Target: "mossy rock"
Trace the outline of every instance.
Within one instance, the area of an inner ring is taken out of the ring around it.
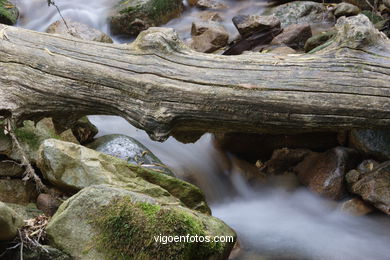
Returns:
[[[112,8],[108,19],[112,34],[135,36],[140,32],[152,26],[158,26],[166,23],[172,19],[179,16],[183,9],[182,0],[121,0]]]
[[[19,16],[19,12],[16,6],[11,3],[10,1],[6,0],[0,0],[0,23],[10,25],[15,25]]]
[[[332,31],[328,31],[322,32],[313,36],[306,41],[304,48],[306,52],[308,52],[324,44],[332,38],[336,33],[337,32],[330,30]]]
[[[0,241],[4,241],[11,240],[16,236],[19,228],[23,226],[23,220],[12,208],[8,207],[5,203],[1,202],[0,203]]]
[[[227,259],[236,239],[236,233],[219,219],[181,206],[172,204],[164,198],[156,198],[143,194],[138,193],[126,188],[107,185],[99,185],[86,188],[64,202],[53,217],[46,230],[52,245],[66,252],[77,259],[91,260],[98,259],[220,259]],[[155,241],[155,236],[163,235],[178,236],[188,235],[196,236],[231,236],[233,241],[224,243],[195,243],[160,243]]]
[[[20,143],[29,160],[34,163],[37,161],[39,148],[42,142],[47,139],[54,138],[56,139],[78,143],[77,139],[72,134],[71,130],[64,131],[63,133],[59,134],[56,132],[55,127],[51,118],[45,118],[36,123],[28,120],[23,122],[23,126],[15,130],[15,135]],[[12,150],[11,154],[7,154],[9,157],[15,160],[21,160],[21,154],[16,150]]]
[[[190,208],[198,210],[206,213],[210,212],[205,200],[204,194],[200,189],[193,185],[176,178],[163,173],[144,168],[138,165],[130,164],[123,160],[73,143],[60,141],[55,139],[49,139],[44,141],[41,147],[40,158],[38,161],[38,166],[41,170],[45,179],[54,185],[66,191],[78,191],[91,185],[106,184],[130,188],[134,191],[154,197],[171,197],[172,202],[180,202]]]

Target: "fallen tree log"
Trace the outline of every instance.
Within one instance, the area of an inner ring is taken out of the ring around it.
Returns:
[[[91,114],[110,114],[122,116],[135,126],[148,132],[153,139],[162,141],[170,135],[177,135],[220,131],[288,133],[295,131],[332,131],[355,128],[390,128],[390,44],[388,39],[373,27],[364,15],[345,18],[340,18],[337,25],[337,35],[328,46],[314,54],[279,56],[271,54],[257,54],[234,56],[225,56],[196,53],[185,46],[171,28],[153,28],[141,33],[132,45],[105,44],[85,41],[65,36],[42,33],[0,25],[0,115],[12,118],[18,122],[27,119],[37,119],[48,116],[71,119]]]

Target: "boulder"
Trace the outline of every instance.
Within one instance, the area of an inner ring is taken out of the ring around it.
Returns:
[[[169,168],[162,163],[151,151],[142,144],[135,139],[131,137],[124,135],[115,134],[111,135],[108,135],[97,138],[94,142],[90,143],[87,147],[96,151],[119,158],[128,162],[132,164],[141,165],[144,167],[152,169],[169,175],[173,175]]]
[[[73,134],[79,142],[80,144],[84,144],[89,143],[93,141],[94,136],[98,134],[98,130],[96,126],[91,123],[87,117],[84,117],[75,122],[75,123],[71,128]]]
[[[0,23],[3,24],[11,25],[15,25],[19,16],[19,12],[16,6],[11,3],[10,1],[6,0],[0,0]]]
[[[0,161],[0,178],[8,177],[13,178],[21,178],[25,170],[21,165],[14,161],[8,160],[3,160],[5,161]]]
[[[311,28],[309,24],[294,24],[288,26],[283,29],[283,32],[278,35],[272,40],[271,44],[276,44],[278,45],[283,44],[295,49],[303,49],[307,40],[311,37],[312,37],[312,33]]]
[[[304,50],[307,52],[311,51],[319,46],[323,45],[325,43],[331,39],[335,34],[337,32],[330,30],[332,31],[327,31],[314,35],[307,40],[304,46]]]
[[[77,38],[85,40],[101,42],[109,43],[113,43],[113,40],[106,34],[100,31],[85,24],[80,23],[72,20],[66,19],[66,22],[69,28],[68,29],[62,19],[53,23],[47,28],[46,32],[48,33],[57,34],[70,35]]]
[[[266,14],[273,14],[280,19],[282,27],[284,27],[293,24],[307,23],[311,24],[320,23],[334,23],[335,21],[334,15],[330,12],[329,12],[324,4],[310,1],[295,1],[293,2],[287,3],[270,9]]]
[[[367,156],[375,158],[379,160],[385,160],[390,159],[390,130],[352,130],[349,137],[349,145],[363,154]]]
[[[4,241],[11,240],[17,235],[18,231],[18,229],[22,227],[24,223],[23,224],[23,219],[12,209],[2,202],[0,202],[0,241]]]
[[[195,5],[199,8],[204,9],[225,9],[229,7],[224,3],[222,1],[216,0],[197,0]]]
[[[112,34],[135,36],[140,32],[150,27],[165,24],[170,20],[180,15],[183,9],[182,0],[126,0],[117,0],[117,4],[113,6],[108,15],[108,20]]]
[[[20,179],[0,179],[0,201],[10,203],[14,203],[21,204],[25,205],[31,202],[35,202],[38,194],[37,194],[34,183],[28,182],[26,183]]]
[[[361,216],[366,215],[374,211],[374,208],[359,198],[352,198],[341,203],[339,207],[340,210],[351,215],[356,216]]]
[[[360,11],[359,7],[349,3],[342,3],[338,4],[334,12],[334,14],[336,18],[343,16],[351,16],[356,15],[360,13]]]
[[[47,226],[46,231],[52,245],[68,253],[76,259],[90,260],[101,259],[160,259],[163,255],[165,259],[227,259],[236,239],[234,231],[217,218],[175,205],[175,199],[168,196],[154,197],[140,193],[132,188],[116,187],[108,185],[99,185],[86,188],[64,202]],[[161,236],[174,236],[196,236],[229,236],[233,238],[232,242],[222,243],[189,243],[183,242],[173,243],[166,243],[155,241]]]
[[[202,212],[210,212],[206,202],[202,191],[193,185],[163,173],[150,170],[137,165],[129,164],[125,161],[73,143],[65,142],[54,139],[48,139],[43,142],[41,149],[40,158],[38,162],[38,166],[41,170],[44,178],[54,185],[68,191],[77,191],[92,185],[103,184],[109,184],[122,187],[134,187],[134,191],[141,191],[152,196],[166,196],[170,194],[177,197],[183,204],[190,208],[198,210]]]
[[[280,28],[281,22],[280,24],[280,20],[276,17],[272,15],[268,16],[250,15],[239,15],[234,17],[233,17],[232,21],[235,26],[239,32],[241,36],[245,38],[250,36],[259,31],[268,30],[274,28]]]
[[[358,153],[352,149],[341,147],[337,147],[324,153],[317,153],[313,152],[306,156],[304,160],[295,167],[294,170],[297,174],[299,181],[313,191],[328,198],[337,200],[341,199],[347,195],[347,191],[344,179],[347,172],[357,166],[359,158]]]
[[[349,190],[353,193],[359,195],[363,200],[367,202],[389,215],[390,215],[390,161],[387,161],[381,164],[380,164],[368,172],[362,172],[357,170],[353,170],[349,172],[346,176],[346,180],[348,184]]]

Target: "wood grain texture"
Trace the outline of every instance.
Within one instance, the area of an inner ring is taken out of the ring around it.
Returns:
[[[60,35],[53,35],[0,25],[0,29],[6,36],[0,37],[0,115],[13,117],[18,121],[49,116],[71,120],[88,114],[110,114],[122,116],[135,126],[148,132],[153,139],[162,141],[170,135],[178,135],[219,131],[288,133],[292,131],[332,131],[355,128],[390,128],[390,41],[376,30],[364,15],[347,18],[340,18],[337,27],[338,33],[331,44],[317,53],[294,56],[279,56],[271,54],[256,54],[233,56],[222,56],[193,52],[183,44],[172,29],[162,28],[152,28],[141,33],[132,45],[107,44],[87,41]]]

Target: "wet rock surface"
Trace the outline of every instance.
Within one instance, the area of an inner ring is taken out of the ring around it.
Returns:
[[[138,141],[131,137],[124,135],[107,135],[98,138],[93,142],[88,145],[87,147],[102,153],[116,157],[126,161],[129,163],[139,165],[162,172],[169,175],[174,175],[151,151]]]
[[[309,24],[294,24],[288,26],[284,28],[282,33],[278,35],[272,40],[271,44],[281,45],[282,44],[286,45],[294,49],[303,49],[307,40],[311,37],[312,37],[312,33],[311,28]]]
[[[370,171],[363,171],[353,170],[347,173],[346,179],[350,191],[355,194],[361,196],[363,200],[369,203],[390,216],[390,160],[383,163],[376,166]]]
[[[347,172],[356,167],[359,161],[359,155],[355,150],[342,147],[338,147],[323,153],[311,153],[305,157],[306,158],[293,169],[296,172],[301,183],[313,191],[328,198],[335,199],[341,199],[347,195],[347,191],[344,179]]]
[[[367,156],[371,156],[380,160],[385,160],[390,158],[390,131],[386,130],[352,130],[350,134],[349,142],[351,147],[352,147]]]

